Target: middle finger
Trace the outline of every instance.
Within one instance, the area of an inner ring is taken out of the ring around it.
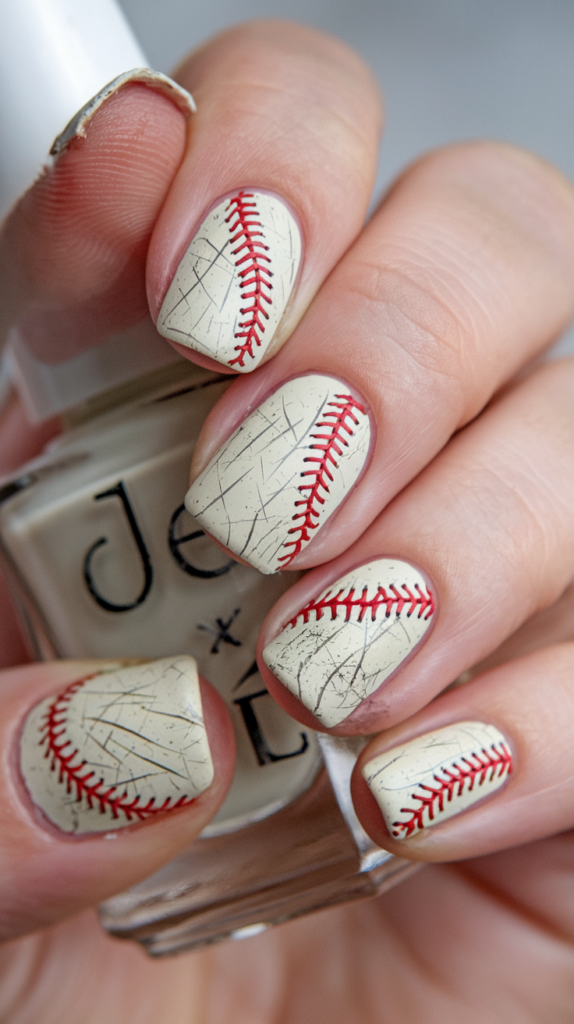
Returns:
[[[409,170],[391,192],[363,234],[329,278],[294,335],[274,361],[232,386],[208,419],[196,451],[187,508],[220,543],[264,573],[319,564],[339,554],[361,534],[378,513],[443,447],[453,432],[471,420],[504,382],[559,334],[574,313],[574,195],[565,178],[538,159],[509,147],[483,143],[457,146],[432,154]],[[242,424],[245,410],[256,409]]]

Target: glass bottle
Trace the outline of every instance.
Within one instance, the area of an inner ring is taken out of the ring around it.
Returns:
[[[225,698],[237,733],[238,759],[232,790],[214,821],[185,853],[147,880],[101,907],[103,926],[116,935],[135,938],[157,954],[243,934],[329,904],[379,891],[411,867],[374,846],[360,826],[350,803],[349,778],[358,750],[357,741],[321,737],[302,727],[278,707],[266,691],[253,656],[263,616],[294,579],[287,574],[268,577],[226,558],[198,527],[183,506],[193,446],[206,415],[229,384],[229,379],[176,358],[166,366],[93,396],[64,413],[66,428],[39,457],[0,484],[0,551],[11,589],[36,657],[148,657],[193,653],[203,674]],[[20,344],[12,356],[12,375],[30,380],[32,361]],[[148,325],[148,342],[166,348]],[[137,344],[141,360],[143,348],[141,334]]]
[[[228,936],[240,937],[317,908],[381,891],[414,868],[375,846],[362,830],[351,805],[349,779],[360,743],[324,737],[302,727],[276,705],[265,689],[253,657],[257,635],[266,612],[293,580],[293,575],[266,576],[227,559],[196,525],[183,505],[192,450],[204,419],[230,380],[179,358],[148,322],[64,363],[49,367],[35,360],[15,331],[9,349],[9,369],[32,421],[60,415],[64,429],[43,454],[0,483],[0,556],[34,655],[39,658],[154,658],[191,652],[198,660],[200,671],[225,698],[237,733],[238,760],[232,789],[216,818],[191,847],[155,875],[101,906],[101,921],[112,934],[139,940],[154,956],[200,945]],[[23,0],[21,6],[5,5],[0,12],[0,36],[12,54],[27,54],[32,34],[42,59],[27,65],[26,89],[1,92],[22,124],[34,126],[35,103],[43,97],[42,132],[49,112],[60,127],[69,97],[68,117],[88,98],[99,68],[105,68],[101,81],[133,65],[138,46],[111,0],[43,0],[45,18],[34,20],[35,3]],[[0,155],[0,180],[21,181],[13,172],[20,143],[15,137]],[[27,130],[26,174],[31,174],[46,142]],[[70,46],[84,45],[82,61],[59,59],[71,25]],[[106,18],[116,45],[107,46]],[[74,81],[57,81],[63,69]]]

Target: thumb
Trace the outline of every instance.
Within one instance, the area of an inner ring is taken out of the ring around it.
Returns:
[[[195,660],[186,656],[144,663],[64,662],[5,670],[0,676],[0,748],[5,752],[0,769],[0,901],[3,907],[0,939],[8,939],[53,923],[101,901],[147,877],[187,846],[208,823],[222,802],[231,781],[234,764],[233,730],[225,708],[215,690],[198,678]]]
[[[145,285],[145,265],[148,243],[157,217],[184,152],[186,137],[186,117],[194,107],[189,94],[164,76],[136,70],[112,83],[80,112],[54,144],[56,158],[14,208],[0,232],[0,334],[3,338],[14,322],[36,358],[46,362],[60,362],[141,321],[148,313]]]

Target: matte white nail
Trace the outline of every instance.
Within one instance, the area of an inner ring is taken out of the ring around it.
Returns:
[[[360,567],[336,581],[298,612],[275,639],[263,651],[264,661],[281,682],[307,707],[326,728],[331,728],[344,720],[368,697],[377,690],[421,642],[431,625],[435,609],[434,597],[421,573],[408,563],[393,559],[379,559]]]
[[[117,669],[79,679],[35,706],[26,719],[20,742],[21,775],[32,800],[51,822],[66,832],[78,834],[115,830],[188,805],[209,787],[215,775],[203,717],[199,682],[194,658],[178,657]]]
[[[512,770],[512,754],[504,736],[495,726],[473,721],[463,721],[423,735],[403,745],[387,751],[365,764],[363,774],[382,811],[388,831],[395,839],[406,839],[463,811],[498,790],[506,781]]]
[[[289,566],[348,494],[361,472],[369,452],[370,426],[367,410],[350,394],[347,386],[334,378],[321,375],[310,375],[290,380],[263,402],[242,424],[222,447],[189,490],[185,500],[187,509],[210,534],[263,573],[269,574]]]
[[[50,150],[50,156],[59,156],[74,138],[85,137],[88,125],[95,114],[110,97],[126,85],[132,83],[140,83],[165,96],[178,107],[185,117],[189,117],[196,109],[193,98],[190,93],[164,74],[145,68],[136,68],[120,75],[111,81],[85,104],[74,116],[62,132],[54,141]]]
[[[221,200],[208,214],[197,231],[179,265],[162,304],[157,323],[158,333],[240,372],[250,372],[259,364],[273,338],[287,306],[296,280],[301,258],[301,236],[296,220],[284,202],[274,195],[251,189],[238,191]]]

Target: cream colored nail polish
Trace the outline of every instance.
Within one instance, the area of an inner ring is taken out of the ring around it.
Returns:
[[[55,826],[68,833],[82,834],[119,829],[191,805],[213,782],[214,770],[203,714],[196,661],[187,655],[102,672],[76,680],[32,709],[26,720],[20,741],[20,761],[22,776],[32,801]]]
[[[286,204],[277,196],[254,189],[241,189],[227,196],[213,207],[197,230],[178,267],[164,299],[158,316],[157,327],[160,334],[213,359],[239,372],[250,372],[259,364],[272,341],[289,301],[296,281],[301,259],[301,234],[294,216]]]
[[[367,697],[374,693],[420,644],[431,626],[435,611],[434,595],[420,572],[410,564],[396,559],[379,559],[359,567],[333,583],[297,613],[263,652],[264,661],[281,682],[305,705],[327,729],[342,723]]]
[[[463,721],[433,731],[385,752],[364,764],[363,775],[380,807],[390,835],[399,840],[408,839],[424,829],[438,824],[462,812],[494,793],[504,785],[512,771],[512,754],[506,738],[496,727],[481,722]]]
[[[262,573],[271,574],[288,567],[347,496],[363,470],[369,451],[371,433],[368,413],[362,404],[351,395],[346,385],[332,377],[312,374],[287,381],[251,414],[220,449],[186,494],[186,508],[215,538]]]

